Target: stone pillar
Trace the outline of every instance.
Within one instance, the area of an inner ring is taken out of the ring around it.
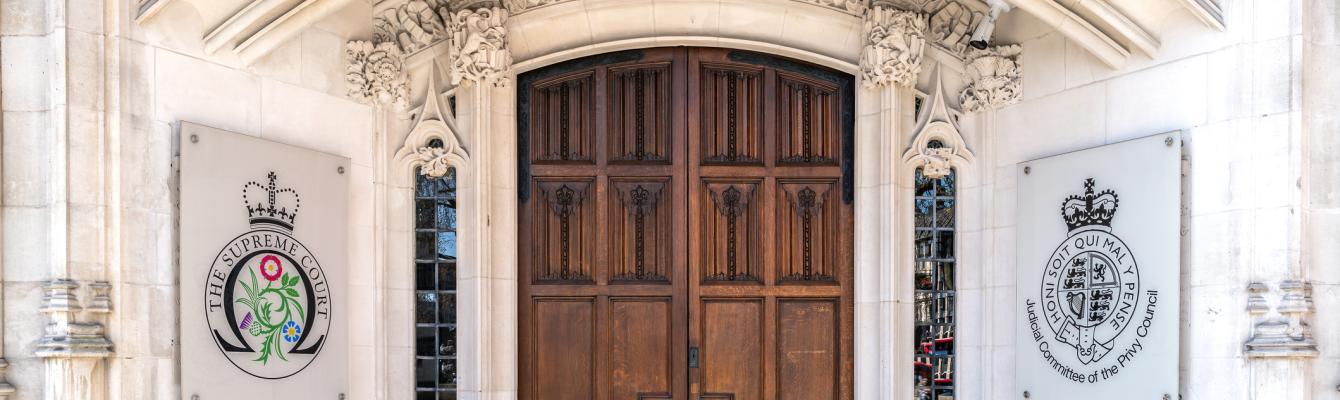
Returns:
[[[900,159],[910,140],[909,129],[913,123],[914,95],[912,89],[921,70],[926,37],[927,16],[877,5],[865,14],[864,36],[866,40],[860,62],[861,72],[857,100],[856,144],[855,259],[855,348],[862,349],[855,354],[855,397],[859,399],[913,398],[913,356],[906,349],[913,349],[913,322],[912,269],[911,176]]]
[[[1318,318],[1315,338],[1319,359],[1313,365],[1311,399],[1335,398],[1340,390],[1340,322],[1334,321],[1340,306],[1340,241],[1340,76],[1333,71],[1340,62],[1340,7],[1334,0],[1301,0],[1302,40],[1301,96],[1302,106],[1302,176],[1298,183],[1302,190],[1302,226],[1301,267],[1304,278],[1309,280],[1308,291],[1315,291],[1315,313],[1326,318]]]
[[[508,17],[507,10],[501,7],[481,7],[453,10],[447,22],[451,34],[448,61],[452,83],[457,85],[457,122],[470,155],[467,171],[459,176],[458,186],[462,202],[470,202],[476,211],[464,217],[472,219],[460,223],[475,225],[478,236],[462,252],[474,254],[478,281],[464,286],[476,293],[461,292],[461,306],[471,308],[462,312],[477,315],[474,326],[460,329],[458,343],[463,351],[479,355],[469,360],[462,360],[461,398],[494,399],[515,399],[517,390],[517,291],[516,256],[517,164],[515,120],[516,99],[510,52],[507,47],[505,23]]]

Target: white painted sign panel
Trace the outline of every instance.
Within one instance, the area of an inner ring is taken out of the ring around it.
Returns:
[[[348,177],[349,159],[183,122],[180,131],[180,285],[182,398],[217,399],[335,399],[348,389],[347,323],[345,310]]]
[[[1180,133],[1173,132],[1022,163],[1018,165],[1016,327],[1016,398],[1035,400],[1070,399],[1099,400],[1178,398],[1181,144]]]

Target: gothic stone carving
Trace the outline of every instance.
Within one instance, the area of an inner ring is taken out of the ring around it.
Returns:
[[[395,43],[403,54],[411,54],[449,36],[443,16],[449,15],[446,0],[411,0],[399,6],[384,10],[373,20],[375,43]]]
[[[396,44],[388,42],[374,44],[368,41],[350,41],[346,48],[346,79],[350,96],[364,103],[371,104],[404,106],[408,102],[409,91],[403,66],[402,54]]]
[[[512,15],[554,4],[566,2],[571,0],[505,0],[505,5]]]
[[[961,55],[967,50],[971,35],[986,15],[984,5],[970,1],[956,0],[877,0],[876,5],[886,4],[894,8],[924,13],[929,15],[929,27],[926,35],[930,41]]]
[[[826,7],[831,8],[851,14],[856,15],[863,15],[867,9],[866,0],[794,0],[806,3],[813,4]]]
[[[921,167],[923,175],[935,179],[946,176],[954,166],[964,166],[974,161],[975,157],[968,148],[964,139],[945,99],[942,78],[937,69],[937,74],[932,81],[934,85],[929,107],[924,107],[918,116],[911,147],[903,154],[903,161],[914,168]]]
[[[980,50],[972,49],[966,55],[966,65],[964,78],[967,85],[961,94],[961,103],[966,111],[975,112],[1000,108],[1018,102],[1022,96],[1021,83],[1021,71],[1018,59],[1022,49],[1019,45],[1007,45]]]
[[[866,15],[864,30],[866,42],[860,61],[864,83],[868,86],[882,86],[894,83],[905,86],[915,85],[916,76],[920,71],[926,37],[927,21],[924,14],[881,7],[877,7],[870,10]]]
[[[452,32],[452,84],[459,84],[463,79],[478,83],[491,82],[499,87],[507,84],[506,71],[510,68],[512,60],[510,53],[506,46],[506,31],[504,25],[508,17],[508,11],[499,7],[468,9],[454,12],[449,21]]]
[[[1308,318],[1315,310],[1311,295],[1311,283],[1295,280],[1287,280],[1279,283],[1277,292],[1278,301],[1274,309],[1274,313],[1270,313],[1269,302],[1266,298],[1269,288],[1264,284],[1258,282],[1248,285],[1249,296],[1247,309],[1253,316],[1254,324],[1252,337],[1244,344],[1244,353],[1250,357],[1316,357],[1319,353],[1316,342],[1312,336]]]

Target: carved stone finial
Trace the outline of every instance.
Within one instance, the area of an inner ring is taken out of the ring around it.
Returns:
[[[403,54],[407,55],[430,46],[438,41],[447,39],[450,35],[444,18],[449,14],[447,0],[410,0],[396,7],[386,9],[380,12],[373,21],[374,31],[374,42],[379,43],[395,43]]]
[[[860,61],[863,79],[867,87],[882,86],[894,83],[910,87],[916,83],[916,76],[920,72],[926,38],[927,20],[925,14],[882,7],[874,7],[865,16],[864,34],[866,42]]]
[[[1019,45],[1005,45],[980,50],[974,49],[968,51],[965,60],[966,64],[964,79],[967,84],[960,97],[963,108],[970,112],[977,112],[999,108],[1016,103],[1021,99],[1022,93],[1021,71],[1018,59],[1022,49]]]
[[[346,48],[346,79],[350,96],[366,104],[405,106],[408,101],[409,91],[403,65],[402,54],[395,43],[385,42],[374,44],[368,41],[350,41]]]
[[[1315,310],[1311,296],[1311,283],[1295,280],[1285,280],[1278,285],[1279,300],[1272,315],[1263,311],[1265,300],[1263,294],[1266,288],[1262,283],[1253,283],[1248,286],[1249,293],[1248,308],[1256,319],[1252,336],[1244,345],[1244,353],[1249,357],[1316,357],[1319,353],[1316,341],[1312,338],[1308,317]]]
[[[486,7],[488,8],[467,9],[454,12],[448,21],[452,32],[451,51],[452,64],[451,79],[452,84],[458,84],[462,81],[469,81],[481,84],[490,82],[497,86],[504,86],[508,84],[507,72],[511,67],[512,59],[506,43],[506,30],[504,25],[508,17],[508,11],[500,7]]]

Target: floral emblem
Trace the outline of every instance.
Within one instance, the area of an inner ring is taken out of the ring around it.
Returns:
[[[282,271],[282,266],[279,258],[273,255],[266,255],[262,260],[259,268],[263,277],[272,282],[279,278]]]
[[[239,286],[243,289],[244,295],[234,301],[249,310],[249,315],[243,320],[251,326],[246,332],[262,340],[259,357],[254,360],[266,365],[274,355],[281,360],[288,361],[284,351],[280,345],[280,338],[289,343],[296,342],[300,337],[302,330],[293,319],[301,320],[306,318],[303,307],[299,299],[299,293],[295,286],[300,282],[300,278],[283,272],[282,264],[277,256],[267,255],[262,258],[258,269],[268,282],[262,287],[256,277],[255,271],[249,269],[250,282],[239,282]]]
[[[284,324],[283,328],[283,337],[285,341],[291,343],[296,342],[299,338],[302,331],[301,327],[294,321],[290,320]]]

